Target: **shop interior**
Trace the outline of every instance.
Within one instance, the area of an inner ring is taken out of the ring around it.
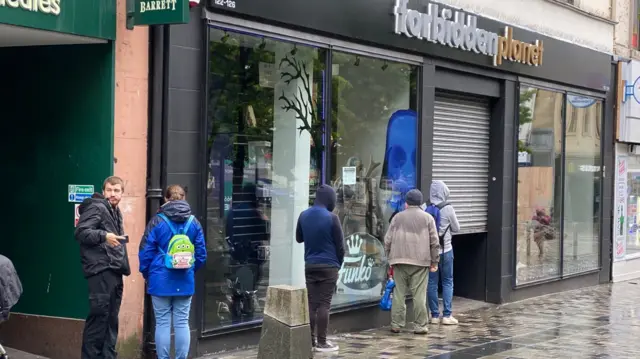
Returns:
[[[88,184],[100,188],[102,180],[113,172],[113,93],[114,89],[113,46],[97,40],[92,44],[86,38],[0,25],[0,66],[2,73],[0,84],[0,106],[5,138],[0,144],[0,148],[5,155],[2,185],[7,191],[3,197],[4,234],[0,240],[0,253],[13,261],[23,286],[23,294],[18,304],[13,308],[10,320],[0,325],[0,341],[5,345],[30,352],[44,350],[38,343],[55,342],[62,331],[70,338],[80,338],[83,323],[77,319],[85,319],[88,309],[86,282],[83,277],[78,246],[74,238],[75,206],[68,199],[68,186],[72,184]],[[31,316],[42,318],[69,318],[69,326],[53,320],[30,321]],[[32,337],[41,335],[43,340],[34,342]],[[49,329],[37,327],[50,324]]]

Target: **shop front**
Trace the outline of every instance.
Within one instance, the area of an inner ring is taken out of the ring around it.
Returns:
[[[610,56],[436,3],[403,0],[299,2],[211,1],[202,9],[193,9],[190,24],[154,30],[154,63],[149,174],[158,184],[183,183],[201,221],[206,224],[209,261],[201,273],[193,320],[199,353],[230,349],[257,343],[267,287],[278,284],[304,285],[303,246],[294,242],[297,216],[313,202],[318,184],[330,184],[339,195],[336,211],[342,223],[346,255],[332,304],[332,326],[337,330],[352,330],[387,324],[389,317],[377,309],[387,267],[382,241],[392,213],[403,209],[403,194],[415,187],[427,194],[432,179],[444,180],[451,189],[451,199],[463,228],[453,241],[456,254],[456,295],[497,303],[598,283],[601,275],[608,278],[610,223],[603,220],[602,211],[611,210],[604,168],[612,168],[613,155],[604,149],[613,136],[605,124],[611,122],[610,95],[612,65]],[[540,211],[554,220],[531,220]],[[581,58],[580,63],[569,63],[566,58]]]
[[[636,61],[620,62],[618,79],[620,87],[619,106],[620,111],[616,129],[616,155],[613,233],[614,248],[612,253],[613,261],[612,278],[614,282],[640,278],[640,221],[638,210],[640,202],[640,146],[640,92],[638,78],[640,78],[640,62]]]

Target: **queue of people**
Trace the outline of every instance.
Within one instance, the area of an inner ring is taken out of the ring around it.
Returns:
[[[415,188],[405,194],[405,209],[394,214],[384,240],[385,252],[394,273],[395,284],[393,298],[391,331],[398,334],[405,325],[406,306],[405,299],[409,292],[413,298],[416,334],[427,334],[429,324],[441,323],[438,296],[438,282],[442,281],[443,291],[442,325],[454,325],[459,322],[452,316],[453,276],[453,252],[451,244],[452,233],[460,231],[454,208],[447,202],[449,190],[443,181],[433,181],[430,190],[430,202],[427,207],[421,192]],[[181,185],[170,185],[164,193],[164,203],[148,223],[139,247],[139,270],[147,282],[147,294],[151,296],[156,323],[155,340],[158,359],[170,359],[172,328],[175,335],[175,359],[187,359],[190,347],[189,315],[191,307],[191,299],[195,292],[195,272],[204,265],[207,255],[203,228],[192,213]],[[124,180],[113,175],[104,181],[101,193],[96,193],[79,205],[80,218],[74,235],[79,244],[84,274],[88,284],[90,309],[84,328],[81,359],[115,359],[118,333],[118,318],[123,292],[123,277],[131,274],[127,250],[128,236],[125,232],[122,213],[118,207],[124,192]],[[317,189],[315,203],[299,216],[296,231],[296,242],[304,244],[305,273],[309,304],[313,349],[319,352],[337,351],[339,347],[327,340],[327,335],[331,302],[345,254],[343,234],[339,218],[333,212],[338,198],[332,186],[322,185]]]
[[[452,315],[453,279],[453,263],[452,234],[460,230],[455,211],[448,201],[450,192],[444,181],[432,181],[429,206],[424,202],[422,192],[416,188],[407,192],[404,199],[406,209],[393,213],[384,241],[385,253],[392,268],[395,281],[393,296],[391,331],[398,334],[405,325],[406,309],[405,298],[409,293],[413,296],[414,319],[414,334],[428,334],[428,324],[456,325],[458,321]],[[319,352],[338,351],[339,347],[326,339],[329,320],[329,311],[338,276],[338,271],[344,261],[344,250],[343,235],[339,219],[333,212],[336,201],[336,192],[329,186],[323,185],[318,188],[314,205],[301,213],[298,219],[296,237],[297,243],[303,243],[305,248],[305,265],[313,348]],[[443,289],[443,311],[441,320],[438,296],[438,285],[441,280]],[[429,321],[429,311],[432,317]]]

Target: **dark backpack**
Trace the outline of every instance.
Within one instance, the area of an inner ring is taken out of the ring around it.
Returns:
[[[437,205],[431,204],[427,205],[426,212],[429,213],[434,219],[436,224],[437,232],[438,230],[439,242],[442,250],[444,247],[444,238],[446,234],[450,229],[450,225],[446,228],[444,232],[440,236],[441,222],[441,216],[440,212],[442,208],[451,205],[447,202],[443,202]]]

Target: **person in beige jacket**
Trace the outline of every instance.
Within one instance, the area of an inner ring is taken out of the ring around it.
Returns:
[[[406,194],[405,205],[406,209],[393,217],[385,237],[385,252],[390,264],[393,268],[394,279],[396,284],[393,295],[391,332],[398,333],[405,326],[406,316],[406,295],[409,290],[413,296],[414,316],[414,334],[427,334],[428,314],[426,304],[426,293],[429,271],[436,272],[438,267],[440,246],[438,234],[434,218],[420,207],[423,202],[423,195],[419,190],[413,189]]]

